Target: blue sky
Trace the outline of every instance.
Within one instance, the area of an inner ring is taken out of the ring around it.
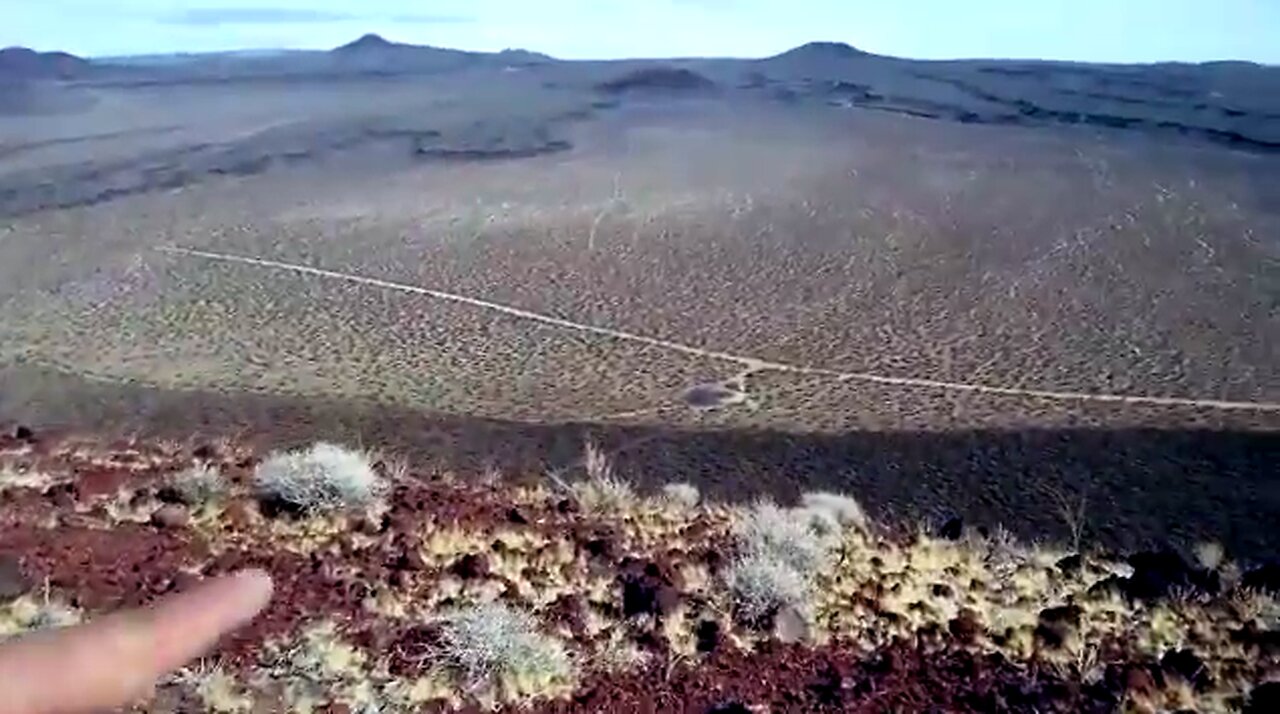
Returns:
[[[873,52],[920,58],[992,57],[1114,61],[1245,59],[1280,64],[1280,0],[815,0],[437,0],[430,2],[399,0],[0,0],[0,45],[25,45],[44,50],[61,49],[89,56],[283,47],[327,49],[373,31],[393,40],[477,50],[523,47],[566,58],[690,56],[766,56],[812,40],[842,41]]]

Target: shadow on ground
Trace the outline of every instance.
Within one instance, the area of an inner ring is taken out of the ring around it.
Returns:
[[[547,468],[574,468],[588,434],[614,454],[620,471],[646,488],[673,481],[691,481],[715,498],[739,500],[770,492],[785,500],[806,489],[834,489],[854,494],[883,519],[895,523],[936,522],[958,514],[972,525],[1002,525],[1026,540],[1069,541],[1071,533],[1063,514],[1084,504],[1086,545],[1126,550],[1171,543],[1183,547],[1208,539],[1220,540],[1236,558],[1251,560],[1280,556],[1274,524],[1280,522],[1280,431],[1033,429],[1006,431],[795,433],[761,430],[700,430],[601,424],[535,424],[434,414],[368,402],[169,390],[94,382],[56,371],[25,367],[0,370],[0,420],[47,429],[68,429],[110,435],[133,433],[193,440],[236,433],[261,446],[284,446],[322,438],[374,445],[411,456],[416,466],[473,474],[492,466],[515,478],[540,478]]]

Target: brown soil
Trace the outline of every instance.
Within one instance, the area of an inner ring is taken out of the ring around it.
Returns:
[[[615,712],[722,712],[747,711],[792,712],[1017,712],[1113,712],[1125,694],[1124,677],[1089,685],[1066,679],[1041,667],[1015,664],[998,655],[978,654],[951,640],[934,642],[896,642],[872,654],[844,646],[815,648],[798,645],[771,645],[754,654],[735,652],[711,656],[695,670],[680,670],[677,675],[654,683],[652,677],[605,678],[588,684],[572,701],[551,707],[552,712],[604,711]]]

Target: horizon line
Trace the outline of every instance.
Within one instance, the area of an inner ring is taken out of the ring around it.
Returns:
[[[524,47],[508,47],[501,50],[485,49],[471,49],[453,46],[409,43],[390,40],[380,33],[364,33],[347,43],[330,47],[291,47],[287,46],[255,47],[200,51],[164,50],[130,53],[82,54],[60,49],[40,50],[24,45],[12,45],[2,50],[29,50],[41,53],[65,53],[90,61],[122,60],[153,57],[197,57],[260,53],[328,53],[372,35],[385,40],[390,44],[403,47],[436,49],[466,53],[497,54],[503,51],[524,51],[543,55],[560,62],[684,61],[707,60],[747,61],[772,59],[796,50],[815,45],[840,45],[851,49],[867,57],[922,62],[1016,62],[1106,66],[1128,66],[1242,64],[1265,68],[1280,68],[1280,63],[1270,63],[1230,57],[1200,60],[1161,59],[1142,61],[1120,61],[1061,59],[1046,57],[1004,56],[962,56],[942,58],[921,58],[872,52],[840,40],[815,40],[785,48],[772,54],[762,55],[663,55],[616,57],[559,57],[541,50]]]

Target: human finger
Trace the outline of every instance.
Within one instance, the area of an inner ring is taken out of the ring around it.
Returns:
[[[0,714],[48,714],[85,711],[122,706],[146,694],[161,675],[178,668],[213,646],[221,635],[251,620],[269,601],[272,589],[270,577],[261,571],[248,571],[199,584],[190,591],[168,597],[149,607],[110,615],[84,625],[35,634],[0,648]]]

